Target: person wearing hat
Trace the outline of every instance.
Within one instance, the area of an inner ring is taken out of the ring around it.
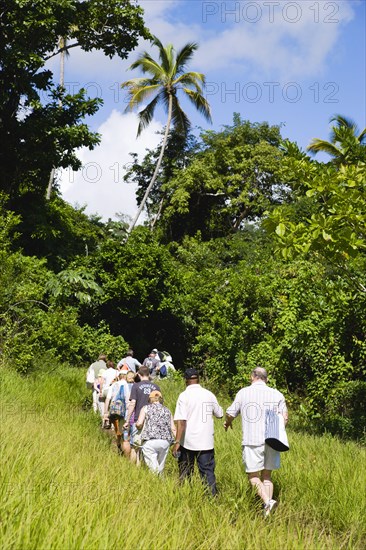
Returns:
[[[240,390],[226,412],[226,419],[224,423],[225,432],[231,426],[235,417],[241,414],[243,438],[242,439],[243,461],[250,483],[256,490],[264,505],[264,514],[266,518],[277,506],[277,501],[273,499],[273,484],[271,478],[272,470],[278,469],[280,465],[280,453],[265,443],[265,426],[267,411],[272,411],[283,416],[284,422],[288,421],[288,415],[284,395],[277,390],[267,386],[268,377],[267,372],[264,368],[258,366],[251,372],[251,385]]]
[[[213,496],[217,494],[215,471],[214,446],[214,424],[213,417],[222,418],[224,413],[214,394],[201,386],[199,382],[199,372],[194,368],[190,368],[185,371],[184,376],[186,383],[186,389],[179,395],[176,406],[174,418],[177,424],[177,431],[176,440],[172,450],[174,456],[178,457],[179,475],[181,481],[192,476],[196,460],[201,478],[208,486]]]
[[[158,474],[162,473],[164,468],[170,445],[174,442],[176,435],[176,430],[172,415],[169,409],[163,405],[163,398],[161,392],[157,390],[153,390],[149,396],[149,404],[143,407],[140,412],[136,425],[137,429],[141,430],[142,452],[145,462],[151,471]]]

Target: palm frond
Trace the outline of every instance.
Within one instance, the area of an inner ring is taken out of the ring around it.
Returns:
[[[168,44],[165,48],[165,52],[167,61],[167,66],[163,65],[164,71],[165,69],[166,74],[170,79],[174,78],[175,72],[175,65],[174,48],[172,44]],[[163,59],[162,62],[163,64]]]
[[[150,123],[153,117],[155,109],[158,103],[161,99],[161,93],[160,93],[146,106],[147,107],[140,112],[139,113],[139,120],[140,120],[137,132],[137,137],[139,137],[141,133]]]
[[[187,116],[182,109],[179,104],[179,102],[175,95],[173,96],[172,119],[173,125],[177,131],[185,135],[187,134],[189,130],[191,125],[189,120]]]
[[[144,73],[148,73],[152,75],[157,79],[162,79],[164,75],[164,71],[157,61],[152,58],[148,52],[144,52],[144,53],[140,55],[138,59],[128,68],[132,70],[138,68]]]
[[[186,94],[188,98],[197,110],[204,116],[207,121],[212,122],[211,112],[209,104],[202,94],[197,92],[198,91],[193,91],[187,88],[183,88],[184,93]]]
[[[160,84],[153,84],[153,85],[141,87],[130,88],[128,95],[129,101],[125,111],[126,112],[132,111],[136,107],[151,96],[153,93],[158,92],[161,86]]]
[[[366,128],[364,128],[364,129],[358,136],[358,140],[361,145],[362,145],[366,144]]]
[[[333,144],[327,141],[318,138],[314,138],[306,150],[315,155],[320,152],[324,152],[327,153],[333,157],[338,158],[344,156],[341,150]]]
[[[353,130],[357,130],[357,124],[350,118],[339,114],[335,114],[330,118],[329,122],[331,123],[336,122],[339,127],[345,127]]]
[[[161,62],[161,66],[164,70],[166,74],[170,73],[171,66],[168,51],[173,49],[173,47],[170,43],[168,46],[164,47],[160,40],[155,36],[154,35],[152,41],[154,45],[158,47],[159,51],[159,55]]]
[[[189,72],[181,75],[172,82],[173,85],[180,84],[193,87],[200,93],[202,93],[201,82],[204,86],[205,82],[205,77],[202,73],[194,72]]]
[[[189,61],[192,59],[194,53],[198,47],[198,43],[188,43],[178,51],[176,56],[175,71],[176,74],[182,74]]]
[[[154,79],[152,79],[144,77],[138,77],[126,81],[121,84],[122,89],[123,88],[127,88],[140,87],[152,85],[156,83],[156,84],[160,84],[160,82],[158,82]]]

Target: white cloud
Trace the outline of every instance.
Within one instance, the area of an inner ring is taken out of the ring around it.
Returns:
[[[123,182],[123,177],[128,166],[131,162],[130,152],[136,152],[141,159],[144,155],[146,148],[155,148],[162,138],[155,133],[162,129],[162,125],[158,121],[153,121],[137,140],[136,135],[138,123],[137,115],[133,113],[123,114],[113,110],[107,120],[101,124],[98,130],[102,137],[100,145],[92,151],[85,148],[81,149],[78,155],[83,164],[82,170],[75,172],[64,170],[60,177],[60,185],[63,198],[71,204],[87,205],[86,212],[90,214],[97,213],[104,219],[115,218],[115,213],[121,213],[133,216],[136,212],[137,206],[135,198],[135,184]]]
[[[230,8],[224,3],[212,3],[212,13],[203,18],[209,28],[216,22],[218,29],[217,35],[202,42],[195,59],[205,71],[235,68],[239,71],[259,75],[264,73],[268,76],[275,75],[280,78],[308,77],[321,73],[338,38],[343,24],[348,22],[355,16],[350,2],[288,2],[283,0],[279,2],[237,2],[234,14],[225,13]],[[253,10],[247,9],[250,3]]]

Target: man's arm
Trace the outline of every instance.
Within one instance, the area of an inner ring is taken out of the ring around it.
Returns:
[[[281,413],[284,419],[285,426],[287,424],[288,420],[288,411],[286,407],[282,412],[283,413]]]
[[[279,403],[278,408],[279,413],[283,415],[285,425],[287,424],[288,420],[288,411],[285,400],[284,396],[282,396],[282,398]]]
[[[223,416],[223,410],[221,406],[219,404],[216,398],[215,399],[213,405],[213,415],[218,418],[222,418]]]
[[[230,426],[232,430],[232,423],[234,419],[234,417],[226,413],[226,417],[225,421],[223,425],[226,432]]]
[[[179,450],[181,443],[181,442],[184,437],[185,432],[186,428],[186,420],[177,420],[176,440],[172,448],[172,453],[174,457]]]
[[[235,418],[240,414],[241,392],[242,391],[239,391],[236,396],[232,404],[230,405],[226,411],[226,418],[224,424],[224,426],[226,432],[230,426],[232,429],[232,423]]]
[[[127,410],[127,414],[124,425],[124,427],[126,430],[129,426],[130,419],[135,409],[136,401],[136,400],[132,399],[134,400],[130,400],[128,406]]]
[[[171,429],[172,435],[175,440],[177,440],[177,432],[175,424],[173,419],[173,415],[171,415]]]
[[[146,415],[146,406],[142,408],[139,414],[138,420],[137,420],[136,424],[136,428],[139,430],[143,427]]]

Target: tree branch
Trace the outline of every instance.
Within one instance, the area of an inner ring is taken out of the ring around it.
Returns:
[[[44,60],[46,61],[50,59],[63,52],[67,51],[72,48],[79,46],[80,44],[81,43],[77,42],[76,43],[69,45],[63,47],[57,50],[57,51],[50,55],[45,57]]]

